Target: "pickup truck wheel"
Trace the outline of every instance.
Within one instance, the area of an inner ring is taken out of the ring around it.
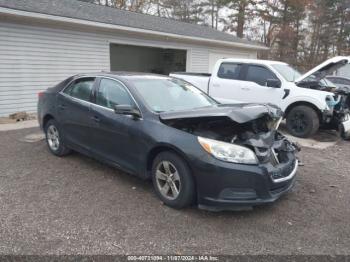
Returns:
[[[156,193],[163,203],[171,207],[179,209],[189,206],[193,204],[195,199],[195,188],[193,178],[189,168],[183,159],[171,152],[162,152],[157,156],[153,162],[152,171],[152,179],[153,183]]]
[[[286,118],[287,126],[289,133],[296,137],[307,138],[315,134],[319,128],[320,124],[319,116],[316,111],[312,108],[308,106],[296,106],[290,110]]]

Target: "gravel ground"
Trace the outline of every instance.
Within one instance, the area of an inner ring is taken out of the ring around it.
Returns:
[[[23,142],[23,136],[39,131],[35,128],[16,131],[0,132],[0,254],[7,254],[204,254],[350,254],[350,210],[349,205],[350,201],[350,142],[341,142],[325,150],[304,149],[300,156],[305,165],[300,168],[295,189],[273,205],[256,208],[252,211],[211,213],[193,208],[177,211],[162,205],[154,194],[150,183],[128,175],[76,153],[64,158],[55,157],[48,152],[44,141],[31,143]]]

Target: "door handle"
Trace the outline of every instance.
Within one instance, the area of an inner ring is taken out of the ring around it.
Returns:
[[[100,122],[100,118],[96,116],[94,116],[90,118],[95,122],[99,123]]]
[[[242,87],[241,90],[248,91],[252,89],[246,87]]]

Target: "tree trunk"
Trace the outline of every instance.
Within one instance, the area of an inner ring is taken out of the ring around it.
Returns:
[[[238,37],[243,38],[244,34],[245,15],[246,9],[247,4],[245,0],[241,0],[239,4],[239,8],[237,16],[237,26],[236,33]]]

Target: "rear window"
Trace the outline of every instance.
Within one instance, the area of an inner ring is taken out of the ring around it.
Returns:
[[[73,97],[79,99],[86,101],[90,101],[90,98],[94,83],[95,79],[93,78],[83,78],[75,80],[69,87],[67,87],[64,91],[64,93]]]
[[[241,65],[240,64],[232,63],[222,63],[220,66],[218,73],[218,77],[226,79],[231,79],[238,80],[241,67]]]

